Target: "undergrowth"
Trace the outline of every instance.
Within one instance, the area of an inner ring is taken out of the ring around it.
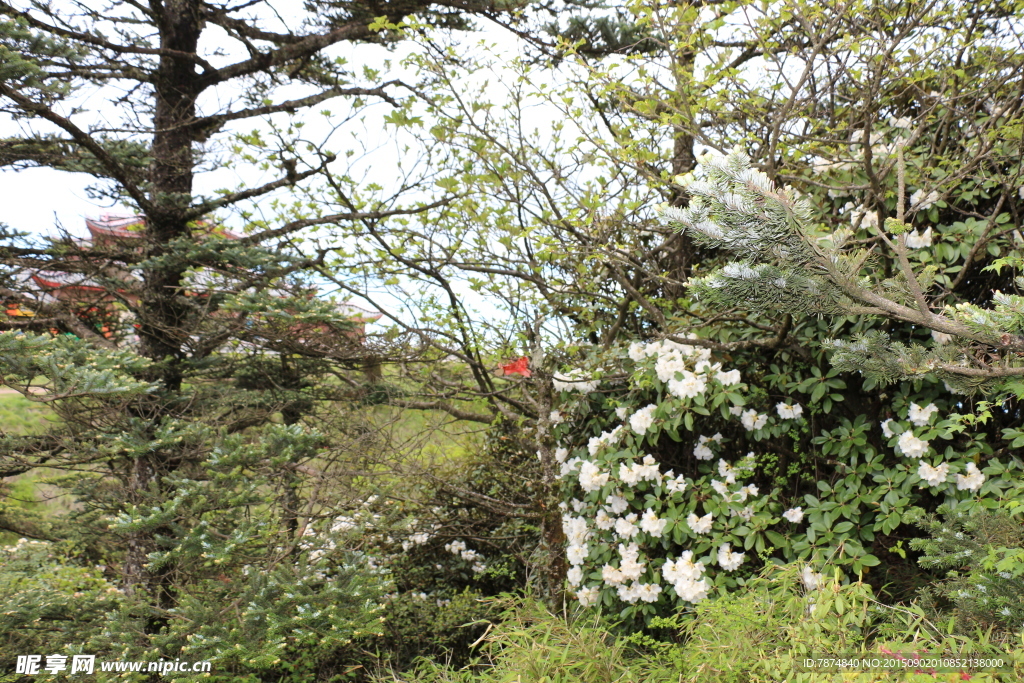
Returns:
[[[822,577],[816,589],[805,588],[798,565],[770,566],[741,591],[698,604],[694,610],[656,619],[647,633],[619,634],[610,615],[552,613],[536,600],[503,598],[503,617],[490,627],[473,662],[459,669],[424,660],[413,671],[381,677],[379,682],[426,683],[648,683],[662,682],[725,683],[810,683],[896,681],[1018,681],[1024,679],[1024,642],[1020,631],[1011,638],[994,638],[991,630],[977,629],[966,635],[949,620],[936,624],[920,606],[888,606],[877,601],[869,585],[858,582],[842,585],[836,578]],[[1007,665],[1000,671],[963,668],[946,671],[893,669],[839,673],[814,671],[804,666],[805,660],[826,656],[869,656],[892,660],[915,654],[923,656],[1001,657]]]

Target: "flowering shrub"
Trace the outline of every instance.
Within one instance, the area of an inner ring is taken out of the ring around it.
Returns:
[[[563,527],[567,540],[568,582],[582,606],[600,604],[627,617],[651,617],[667,607],[694,604],[716,593],[740,586],[766,562],[806,561],[809,578],[825,565],[859,576],[882,561],[876,554],[894,544],[884,539],[901,527],[903,515],[913,506],[935,507],[939,502],[961,510],[995,506],[1000,499],[1021,498],[1021,461],[1014,457],[994,458],[991,445],[963,433],[963,424],[933,401],[918,403],[899,391],[892,398],[892,417],[880,422],[826,415],[845,387],[835,372],[811,374],[812,383],[790,380],[791,389],[811,394],[807,407],[797,398],[772,399],[762,388],[744,382],[737,369],[728,369],[706,349],[668,340],[637,344],[593,358],[591,373],[578,369],[564,375],[575,381],[560,384],[559,424],[554,425],[563,491]],[[801,448],[815,452],[805,462],[820,469],[815,479],[800,466],[769,479],[781,452]],[[834,426],[813,434],[807,419],[828,417]],[[953,406],[934,384],[916,392]],[[768,385],[772,376],[757,378]]]

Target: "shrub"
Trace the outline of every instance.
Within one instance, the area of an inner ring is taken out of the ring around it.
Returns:
[[[913,518],[930,536],[912,541],[911,547],[924,553],[919,560],[921,566],[948,570],[947,577],[923,590],[924,603],[937,618],[953,617],[958,633],[973,633],[979,630],[992,632],[997,639],[1005,641],[1024,628],[1024,529],[1019,518],[1004,510],[977,512],[973,514],[943,506],[938,511],[942,517],[918,513]]]

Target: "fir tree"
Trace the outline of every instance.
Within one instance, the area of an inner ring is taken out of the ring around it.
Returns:
[[[336,164],[336,154],[303,138],[296,115],[339,103],[356,115],[372,101],[395,106],[414,86],[348,67],[340,47],[395,39],[369,24],[391,25],[416,12],[425,25],[465,28],[469,14],[498,12],[492,3],[416,2],[378,5],[343,2],[307,2],[300,16],[284,17],[267,5],[175,0],[107,5],[0,2],[0,110],[20,122],[24,135],[0,140],[0,164],[16,168],[40,166],[95,176],[94,194],[126,205],[138,219],[89,244],[61,238],[44,245],[8,230],[0,234],[0,292],[10,313],[0,321],[1,382],[53,407],[61,422],[46,434],[0,439],[1,473],[6,477],[46,468],[77,501],[69,515],[45,525],[29,525],[10,508],[0,509],[0,527],[15,534],[72,545],[68,553],[91,566],[100,564],[118,599],[85,643],[70,634],[64,643],[109,658],[187,657],[213,660],[236,674],[275,671],[274,677],[341,671],[338,651],[379,624],[373,605],[387,578],[369,568],[331,519],[347,505],[342,463],[372,457],[373,448],[357,438],[345,449],[304,419],[329,401],[355,398],[347,372],[378,362],[383,350],[364,340],[352,313],[319,296],[308,275],[339,245],[298,240],[303,230],[355,221],[371,224],[424,209],[382,196],[363,196]],[[270,221],[257,218],[252,203],[319,178],[328,178],[334,188],[310,216],[282,207]],[[198,173],[233,163],[232,157],[264,165],[269,181],[205,196],[194,189]],[[35,619],[66,620],[76,603],[49,601],[65,610],[31,607],[17,594],[5,594],[5,631],[16,632]],[[62,285],[96,293],[93,301],[38,284],[40,273],[56,274]],[[217,224],[231,210],[240,217],[245,234],[231,234]],[[94,115],[80,105],[88,97],[108,98],[111,109]],[[231,131],[256,122],[272,135]]]

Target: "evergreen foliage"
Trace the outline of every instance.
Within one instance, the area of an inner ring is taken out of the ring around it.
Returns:
[[[19,123],[18,133],[0,140],[0,165],[17,169],[37,166],[94,176],[93,193],[136,215],[136,223],[84,242],[66,237],[34,241],[5,228],[0,233],[0,297],[12,312],[0,321],[0,383],[52,408],[59,419],[45,434],[1,435],[0,473],[46,478],[75,502],[42,521],[19,505],[0,508],[2,531],[41,540],[7,549],[0,641],[23,654],[86,652],[104,660],[210,660],[215,680],[307,680],[352,674],[352,644],[381,633],[381,603],[392,584],[387,571],[374,566],[361,540],[336,523],[363,503],[357,475],[377,475],[386,450],[339,417],[338,403],[359,401],[363,369],[406,354],[402,339],[387,343],[364,336],[361,322],[314,286],[316,269],[344,245],[310,233],[343,222],[373,223],[425,210],[419,202],[402,203],[401,192],[429,180],[408,178],[388,193],[353,181],[327,139],[312,141],[303,119],[332,106],[357,119],[373,101],[392,105],[421,85],[382,78],[378,71],[349,66],[345,55],[362,43],[393,41],[400,36],[371,29],[372,21],[395,24],[415,12],[426,25],[465,29],[470,15],[502,13],[491,3],[412,2],[386,6],[331,2],[301,3],[287,16],[271,6],[186,0],[178,2],[83,4],[0,2],[0,112]],[[256,184],[200,192],[197,177],[238,162],[262,169],[268,176]],[[320,178],[334,183],[306,215],[282,194]],[[100,112],[81,106],[91,97],[112,104]],[[41,274],[65,284],[54,289],[32,279]]]
[[[919,560],[921,566],[945,570],[945,578],[924,588],[924,604],[940,619],[953,617],[959,634],[971,634],[980,629],[992,633],[994,639],[1012,640],[1024,621],[1024,610],[1020,598],[1024,588],[1024,537],[1019,518],[1009,510],[986,511],[973,514],[940,506],[936,515],[917,515],[916,524],[929,533],[928,537],[912,541],[911,547],[923,553]]]
[[[778,189],[764,173],[752,168],[749,157],[738,148],[724,158],[706,157],[697,174],[676,179],[691,197],[686,209],[664,208],[661,215],[676,229],[690,231],[700,245],[729,251],[743,259],[718,268],[711,274],[689,281],[694,298],[716,308],[742,307],[755,310],[773,310],[788,314],[872,314],[911,322],[963,340],[962,344],[930,348],[893,341],[883,332],[872,330],[848,340],[827,340],[838,370],[862,372],[866,378],[880,385],[932,373],[957,391],[966,394],[998,379],[1024,373],[1024,368],[1017,368],[1019,297],[997,293],[989,312],[967,304],[946,307],[943,315],[936,314],[925,303],[921,276],[911,268],[907,259],[907,229],[901,227],[891,240],[892,222],[874,233],[881,244],[892,250],[892,259],[900,264],[900,277],[885,279],[873,249],[846,245],[853,233],[845,226],[828,235],[815,222],[811,205],[791,187]],[[993,347],[1004,354],[996,367],[975,361],[979,352]],[[925,268],[923,278],[935,279],[935,267]]]

